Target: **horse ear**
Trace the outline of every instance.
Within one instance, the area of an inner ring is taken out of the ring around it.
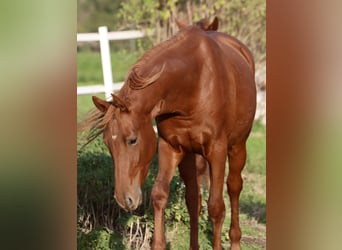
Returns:
[[[218,30],[219,22],[218,18],[216,15],[212,23],[208,26],[207,30],[214,30],[214,31]]]
[[[129,112],[128,108],[126,104],[122,99],[117,96],[113,94],[111,94],[113,99],[112,102],[113,105],[118,108],[123,112]]]
[[[160,115],[161,112],[164,107],[164,100],[160,100],[152,110],[151,114],[151,118],[154,119],[155,119],[156,116]]]
[[[103,113],[107,111],[107,110],[111,104],[111,103],[101,99],[95,96],[92,96],[92,99],[94,104],[97,108],[99,111],[103,112]]]
[[[185,24],[176,18],[175,21],[177,25],[180,30],[184,28],[185,26],[186,28],[186,24]]]

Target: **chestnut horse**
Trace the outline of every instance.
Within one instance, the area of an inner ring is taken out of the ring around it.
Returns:
[[[223,198],[223,188],[227,155],[229,163],[229,172],[226,180],[231,207],[231,223],[229,233],[232,250],[240,249],[241,231],[239,225],[239,196],[242,189],[241,172],[245,164],[246,156],[246,142],[252,126],[256,107],[256,90],[254,78],[254,61],[248,48],[235,38],[217,31],[218,23],[216,17],[213,23],[202,22],[182,28],[176,35],[154,47],[143,55],[131,68],[121,90],[116,94],[112,94],[112,101],[102,100],[94,96],[93,101],[98,110],[91,119],[93,123],[90,139],[103,133],[103,139],[109,150],[115,165],[115,199],[122,208],[131,211],[136,209],[142,201],[141,187],[146,177],[152,159],[158,146],[158,173],[152,190],[151,197],[154,210],[154,232],[152,249],[166,249],[164,231],[164,211],[167,205],[169,190],[169,185],[177,167],[186,187],[186,202],[190,217],[190,249],[199,249],[198,240],[198,222],[201,204],[199,176],[205,172],[207,162],[209,166],[210,186],[208,204],[208,212],[213,225],[213,250],[221,249],[221,232],[225,214],[225,206]],[[158,134],[158,145],[152,123],[156,119]]]

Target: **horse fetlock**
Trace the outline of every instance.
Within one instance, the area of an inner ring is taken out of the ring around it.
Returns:
[[[232,243],[231,248],[229,249],[234,250],[241,250],[240,243]]]
[[[151,248],[153,250],[166,250],[166,246],[165,242],[157,242],[159,243],[153,242]]]
[[[239,226],[235,226],[237,227],[231,227],[229,231],[229,235],[231,243],[231,250],[239,250],[241,249],[240,244],[241,235],[241,231]]]
[[[232,244],[239,243],[241,238],[241,230],[239,226],[235,226],[237,227],[231,227],[229,231],[229,236],[232,243]]]

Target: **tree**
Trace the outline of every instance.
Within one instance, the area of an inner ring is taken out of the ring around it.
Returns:
[[[141,29],[146,32],[153,44],[156,44],[172,36],[177,30],[175,22],[176,17],[184,22],[189,24],[202,18],[208,18],[212,19],[215,15],[219,17],[220,22],[219,27],[219,31],[228,33],[236,37],[246,44],[254,54],[256,61],[261,61],[265,60],[266,35],[266,4],[265,0],[255,0],[251,1],[243,0],[114,0],[78,0],[78,32],[92,32],[97,31],[98,26],[107,25],[110,30]]]
[[[114,30],[120,27],[120,20],[118,20],[118,16],[116,13],[119,11],[121,2],[124,0],[77,0],[78,5],[77,12],[77,16],[78,24],[77,26],[78,32],[97,32],[98,27],[103,25],[108,26],[110,30]]]
[[[128,0],[121,3],[118,14],[124,26],[137,28],[145,30],[151,37],[154,44],[161,42],[174,34],[177,30],[175,23],[175,18],[179,18],[189,24],[202,18],[212,18],[217,15],[220,21],[219,30],[230,34],[236,37],[245,43],[252,51],[257,61],[265,60],[266,30],[266,5],[265,0],[256,0],[252,1],[242,0],[187,0],[180,1],[174,0]]]

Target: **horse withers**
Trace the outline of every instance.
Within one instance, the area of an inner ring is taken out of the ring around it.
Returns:
[[[245,164],[246,156],[246,142],[252,126],[256,107],[256,90],[254,78],[254,62],[251,53],[246,46],[236,39],[228,35],[217,31],[218,23],[217,18],[212,22],[199,22],[193,25],[182,27],[176,35],[149,50],[131,67],[121,90],[116,94],[112,94],[112,101],[102,100],[94,96],[92,100],[99,111],[90,119],[92,126],[91,139],[103,132],[103,139],[111,154],[115,167],[115,199],[122,208],[129,211],[136,209],[142,201],[141,187],[147,175],[151,161],[158,147],[158,173],[152,190],[151,197],[154,210],[154,232],[152,249],[165,249],[166,245],[164,233],[164,211],[167,205],[169,190],[169,185],[177,167],[186,187],[186,202],[190,217],[190,249],[199,249],[198,240],[198,222],[201,204],[201,197],[199,183],[200,176],[208,164],[210,183],[208,205],[208,213],[213,225],[213,250],[221,249],[221,232],[225,214],[225,206],[223,198],[223,188],[227,155],[229,163],[229,173],[226,181],[231,207],[231,223],[229,233],[232,250],[240,249],[241,231],[239,225],[239,196],[242,189],[241,172]],[[156,121],[158,133],[158,143],[152,125],[152,120]]]

